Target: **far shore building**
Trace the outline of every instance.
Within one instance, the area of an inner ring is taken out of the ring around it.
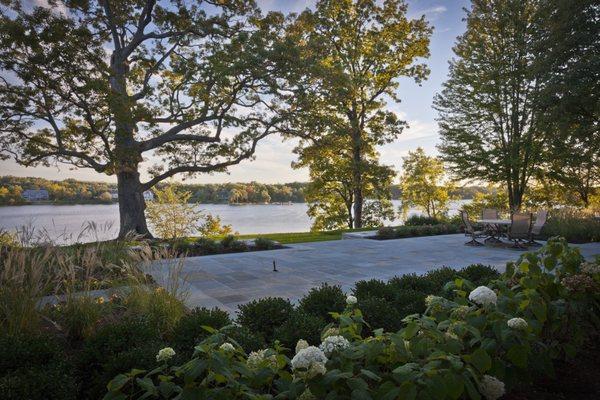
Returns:
[[[153,192],[149,190],[143,192],[143,196],[145,201],[153,201],[155,196]]]
[[[49,200],[49,193],[47,190],[43,189],[27,189],[22,192],[22,197],[27,201],[33,202],[38,201],[42,201]]]
[[[154,196],[155,197],[153,192],[149,190],[143,192],[143,196],[145,201],[150,201],[154,200]],[[110,192],[113,200],[118,200],[118,191],[116,190],[111,190]]]

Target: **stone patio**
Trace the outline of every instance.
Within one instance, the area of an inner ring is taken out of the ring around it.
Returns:
[[[187,258],[183,260],[182,273],[188,293],[187,304],[191,306],[218,307],[234,313],[238,305],[254,299],[270,296],[277,296],[296,301],[314,287],[323,282],[340,285],[348,292],[356,281],[374,278],[386,280],[397,275],[413,273],[422,274],[432,269],[444,266],[458,269],[476,263],[492,265],[502,272],[507,261],[516,260],[523,252],[518,250],[492,247],[474,247],[464,246],[465,236],[460,234],[378,241],[363,239],[294,244],[285,249]],[[168,285],[169,274],[167,263],[172,265],[175,261],[165,261],[151,264],[147,270],[159,284]],[[578,245],[586,258],[600,253],[600,242]],[[274,260],[279,272],[272,272]]]

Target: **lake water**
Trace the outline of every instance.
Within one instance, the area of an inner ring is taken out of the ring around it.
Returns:
[[[33,205],[0,207],[0,228],[12,231],[26,227],[31,236],[39,235],[47,237],[56,242],[65,243],[77,241],[104,240],[114,238],[118,232],[119,219],[117,203],[107,205]],[[224,224],[231,224],[234,230],[242,234],[289,232],[301,232],[310,230],[311,221],[306,212],[308,206],[304,203],[296,203],[288,205],[243,205],[211,204],[199,205],[200,209],[215,216],[219,216]],[[86,232],[82,237],[78,237],[88,222],[96,223],[96,237]],[[450,214],[456,214],[460,207],[465,201],[452,202],[450,209]],[[400,201],[393,201],[396,209],[400,206]],[[410,210],[409,214],[419,214],[419,210]],[[402,222],[398,219],[395,223]]]

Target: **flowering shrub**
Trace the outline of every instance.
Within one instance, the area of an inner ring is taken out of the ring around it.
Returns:
[[[351,299],[342,313],[332,313],[335,322],[324,329],[320,343],[298,342],[292,359],[287,358],[288,350],[275,343],[274,347],[246,355],[237,344],[222,331],[210,330],[213,334],[196,347],[193,359],[180,366],[163,365],[151,371],[134,369],[130,373],[118,375],[109,384],[105,399],[148,398],[238,398],[335,399],[362,398],[452,399],[465,398],[494,400],[531,376],[531,371],[549,371],[553,359],[573,356],[589,331],[597,331],[600,276],[595,266],[582,268],[582,257],[563,240],[553,239],[537,253],[526,253],[515,263],[508,263],[505,274],[484,286],[477,287],[460,277],[449,282],[444,290],[452,296],[429,296],[426,300],[427,311],[404,318],[402,328],[395,332],[369,328],[360,310]],[[584,294],[564,284],[579,275],[595,285],[586,285]]]

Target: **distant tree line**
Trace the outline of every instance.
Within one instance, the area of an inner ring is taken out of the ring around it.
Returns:
[[[177,185],[179,189],[191,192],[190,202],[209,204],[277,203],[305,203],[305,190],[309,184],[305,182],[297,182],[278,184],[267,184],[255,182],[245,183],[185,184]],[[23,204],[27,203],[22,196],[23,191],[29,189],[48,189],[50,201],[61,203],[108,203],[113,201],[111,193],[117,190],[117,184],[102,182],[89,182],[70,179],[59,181],[48,180],[43,178],[29,177],[1,176],[0,181],[0,205]],[[450,193],[453,198],[470,199],[474,197],[476,193],[487,193],[488,188],[481,186],[453,187]],[[391,185],[391,199],[397,200],[401,198],[401,185]]]

